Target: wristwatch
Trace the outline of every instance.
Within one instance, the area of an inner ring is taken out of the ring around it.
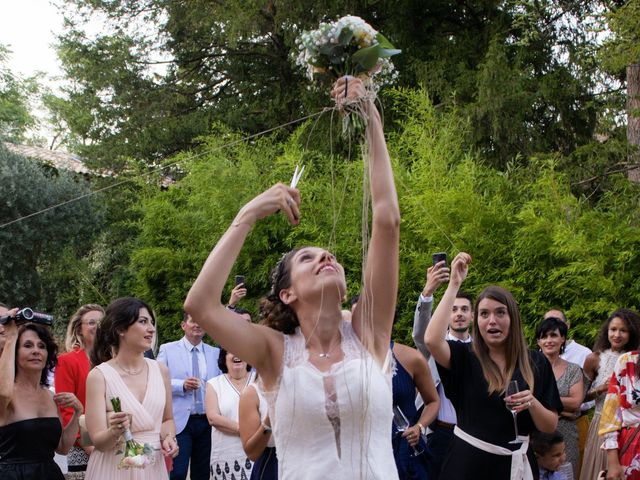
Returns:
[[[272,432],[272,428],[269,426],[263,423],[261,423],[261,425],[263,429],[263,434],[265,435]]]

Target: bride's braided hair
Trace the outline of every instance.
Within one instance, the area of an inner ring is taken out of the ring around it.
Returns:
[[[292,334],[299,325],[299,322],[296,314],[291,307],[283,302],[279,296],[280,290],[291,287],[290,268],[290,264],[293,257],[301,248],[296,248],[283,255],[272,271],[270,276],[271,282],[271,289],[268,295],[262,298],[260,305],[260,323],[269,327],[287,334]]]

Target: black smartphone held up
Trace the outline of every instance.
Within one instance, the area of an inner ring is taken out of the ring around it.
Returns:
[[[440,252],[432,254],[432,259],[433,265],[435,265],[440,262],[443,261],[445,262],[444,267],[447,267],[447,256],[446,252]]]
[[[235,286],[246,283],[245,282],[245,277],[242,275],[236,275],[235,278]]]

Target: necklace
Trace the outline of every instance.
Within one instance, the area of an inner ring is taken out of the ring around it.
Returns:
[[[317,353],[318,357],[321,358],[331,358],[331,355],[337,344],[338,345],[340,342],[340,337],[338,337],[338,342],[336,343],[332,346],[330,345],[329,351]]]
[[[126,368],[120,364],[117,360],[114,360],[117,366],[125,373],[131,376],[139,375],[143,370],[145,365],[143,364],[141,368],[137,371]]]

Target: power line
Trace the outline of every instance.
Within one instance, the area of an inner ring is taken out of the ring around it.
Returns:
[[[69,204],[71,204],[133,181],[139,178],[151,176],[154,173],[177,165],[188,160],[193,160],[220,150],[231,147],[238,144],[269,133],[282,128],[305,121],[311,118],[321,115],[332,108],[327,107],[318,112],[308,115],[260,132],[243,137],[212,149],[201,152],[163,166],[159,166],[150,172],[138,175],[105,187],[53,205],[20,217],[0,225],[1,230],[11,225],[28,219]]]

